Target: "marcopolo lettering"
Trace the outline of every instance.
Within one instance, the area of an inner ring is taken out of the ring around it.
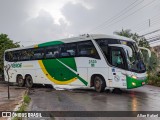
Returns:
[[[21,68],[22,67],[22,63],[15,63],[11,64],[12,68]]]

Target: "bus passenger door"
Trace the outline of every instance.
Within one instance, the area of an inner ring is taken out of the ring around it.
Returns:
[[[109,87],[124,88],[126,88],[126,79],[125,70],[120,69],[115,67],[111,67],[110,69],[109,67],[109,82],[110,86]]]
[[[109,67],[109,81],[111,82],[109,82],[111,86],[110,87],[122,88],[126,88],[126,70],[125,70],[127,66],[126,63],[125,55],[124,52],[123,48],[119,47],[112,47],[114,46],[110,47],[110,53],[109,51],[108,61],[112,67]]]

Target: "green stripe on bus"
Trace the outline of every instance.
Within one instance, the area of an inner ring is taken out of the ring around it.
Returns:
[[[50,75],[51,76],[55,79],[62,82],[69,81],[69,80],[74,78],[77,77],[81,82],[87,86],[88,83],[82,78],[72,71],[73,70],[76,72],[77,72],[77,68],[76,63],[74,58],[73,57],[71,58],[59,58],[57,61],[56,59],[52,59],[42,60],[42,62],[46,70]],[[44,43],[38,45],[38,47],[45,47],[55,45],[63,44],[63,42],[59,41],[53,41]],[[61,64],[58,60],[62,61],[61,62],[65,64],[66,65]],[[65,66],[67,66],[70,67],[72,70],[71,70]]]
[[[52,42],[41,43],[43,44],[38,44],[38,47],[43,47],[55,45],[62,44],[64,43],[60,41],[50,41]]]
[[[74,73],[69,69],[62,64],[58,61],[55,59],[49,59],[47,60],[42,60],[43,64],[44,64],[45,68],[50,75],[56,79],[60,81],[66,81],[71,79],[77,76],[75,76],[75,73]],[[61,61],[68,66],[74,70],[77,71],[77,69],[74,58],[60,58],[59,60]]]
[[[47,71],[50,75],[51,76],[55,78],[53,79],[55,79],[62,82],[69,81],[69,80],[74,78],[77,77],[81,82],[87,86],[88,83],[82,78],[78,75],[72,71],[73,69],[75,72],[77,72],[77,68],[76,63],[74,58],[59,58],[57,61],[57,59],[54,59],[42,60],[44,66]],[[70,69],[65,66],[67,66],[71,68],[72,70],[70,70]],[[58,61],[59,59],[62,63],[61,63]],[[65,65],[62,64],[63,62]]]

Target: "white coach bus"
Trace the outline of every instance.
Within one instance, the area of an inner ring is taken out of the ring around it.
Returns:
[[[79,86],[95,87],[96,92],[102,92],[106,88],[123,88],[130,89],[142,86],[142,85],[146,84],[147,77],[146,68],[144,64],[140,49],[138,47],[135,42],[131,39],[123,37],[119,37],[104,35],[93,34],[89,35],[88,34],[77,37],[70,38],[38,44],[33,46],[18,48],[10,49],[5,51],[4,60],[4,66],[10,66],[9,72],[9,82],[17,82],[20,87],[24,86],[31,87],[35,84],[44,84],[61,85]],[[5,79],[7,82],[8,78],[6,71],[5,70]]]

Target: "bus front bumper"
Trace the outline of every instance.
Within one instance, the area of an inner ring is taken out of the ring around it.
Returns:
[[[127,89],[130,89],[140,87],[146,84],[147,82],[147,78],[142,80],[140,79],[136,79],[129,76],[127,76],[126,79],[127,85]]]

